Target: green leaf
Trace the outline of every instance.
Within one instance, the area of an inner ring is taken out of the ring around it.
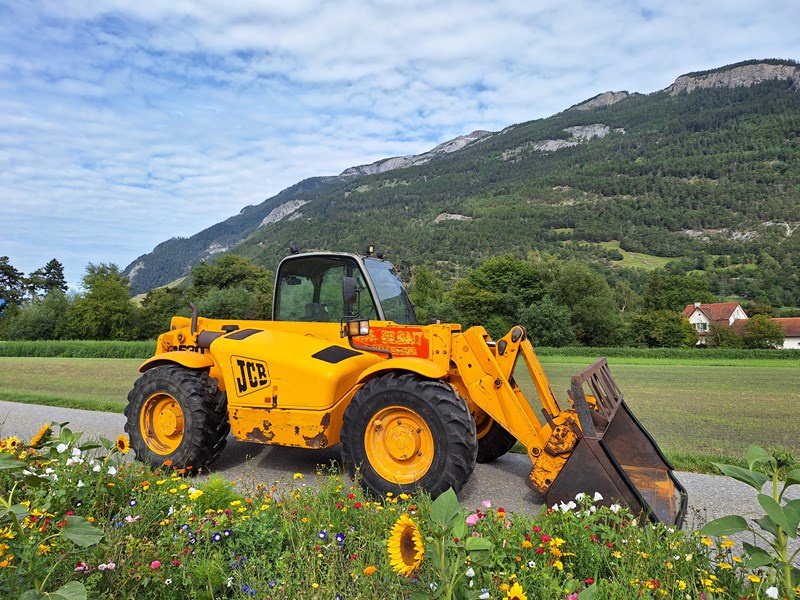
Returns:
[[[768,477],[762,473],[742,468],[737,466],[717,463],[712,463],[724,474],[749,485],[760,492],[764,484],[768,481]]]
[[[749,558],[746,562],[746,567],[753,569],[771,565],[773,564],[774,558],[767,552],[761,548],[743,541],[743,547]]]
[[[456,495],[452,488],[450,488],[443,493],[432,503],[430,514],[431,519],[441,530],[445,530],[454,525],[456,517],[460,516],[461,508]]]
[[[18,519],[22,518],[28,515],[29,511],[28,507],[23,504],[16,504],[11,507],[9,512],[13,513]]]
[[[81,582],[73,581],[64,585],[54,592],[48,595],[50,600],[87,600],[87,592],[84,586]]]
[[[465,543],[465,548],[470,552],[478,552],[491,550],[493,546],[492,542],[489,539],[481,537],[468,537]]]
[[[798,526],[800,526],[800,499],[796,499],[786,503],[783,507],[784,514],[786,515],[788,526],[787,532],[789,536],[793,538],[797,537],[798,530]]]
[[[425,592],[418,590],[412,593],[410,597],[410,600],[427,600],[429,595]]]
[[[773,536],[777,536],[777,529],[776,525],[767,515],[761,518],[754,521],[764,530],[772,534]]]
[[[745,452],[745,459],[750,469],[752,469],[754,465],[768,463],[772,464],[777,467],[777,463],[774,457],[773,457],[762,448],[755,445],[750,445]]]
[[[461,539],[467,538],[468,530],[466,523],[466,520],[459,520],[453,527],[451,532],[453,537]]]
[[[578,594],[578,600],[593,600],[596,596],[597,590],[596,585],[597,584],[593,583]]]
[[[725,535],[729,535],[750,529],[748,522],[742,517],[738,515],[731,515],[716,519],[706,524],[699,532],[703,534],[718,537]]]
[[[85,518],[78,516],[66,516],[67,525],[61,530],[61,535],[71,540],[77,545],[81,547],[88,547],[98,543],[103,538],[104,534],[102,530],[89,523]]]
[[[785,486],[788,487],[792,485],[800,484],[800,469],[794,469],[789,472],[786,477]]]
[[[20,468],[24,467],[26,463],[19,461],[15,459],[9,454],[4,453],[0,453],[0,470],[6,470]]]
[[[20,595],[19,600],[40,600],[44,598],[44,596],[34,589],[29,589]]]
[[[781,527],[786,532],[789,528],[788,521],[780,505],[772,498],[764,494],[758,494],[758,502],[764,510],[769,518],[777,525]]]

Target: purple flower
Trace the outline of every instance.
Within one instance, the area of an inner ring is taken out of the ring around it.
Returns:
[[[225,537],[229,537],[232,535],[232,531],[230,529],[226,529],[222,532]]]
[[[322,540],[327,540],[328,538],[327,532],[324,530],[322,530],[317,533],[318,537]]]
[[[342,533],[338,533],[335,535],[335,539],[338,544],[343,544],[345,540],[345,535]]]
[[[129,506],[131,506],[132,507],[137,505],[137,501],[135,499],[131,499],[129,502]]]
[[[222,540],[222,534],[218,533],[214,533],[211,538],[212,542],[218,542]]]

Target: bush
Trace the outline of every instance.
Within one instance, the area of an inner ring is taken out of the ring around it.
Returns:
[[[0,357],[54,357],[77,358],[132,358],[145,359],[151,357],[155,350],[155,341],[117,341],[49,340],[47,341],[0,341]]]

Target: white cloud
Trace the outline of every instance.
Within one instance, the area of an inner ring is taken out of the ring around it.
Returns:
[[[307,176],[338,173],[347,167],[394,155],[419,153],[451,137],[477,129],[500,129],[512,123],[546,116],[608,89],[650,92],[667,85],[679,74],[749,58],[799,56],[800,5],[793,1],[753,4],[744,0],[663,3],[652,0],[576,0],[558,3],[504,0],[498,2],[413,0],[271,1],[56,0],[0,6],[0,219],[4,232],[0,249],[21,270],[32,271],[54,256],[64,261],[70,281],[75,284],[87,262],[115,261],[122,266],[168,237],[187,236],[259,202]]]

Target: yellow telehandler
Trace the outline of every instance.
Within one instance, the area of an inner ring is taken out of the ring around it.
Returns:
[[[414,310],[392,264],[368,251],[365,255],[328,252],[297,253],[283,258],[276,272],[272,321],[209,319],[198,316],[172,318],[170,330],[158,338],[155,355],[140,366],[140,375],[128,397],[126,430],[138,460],[201,471],[222,453],[229,431],[237,440],[306,448],[324,448],[340,443],[343,461],[353,473],[359,467],[361,484],[376,494],[422,489],[435,496],[449,488],[459,491],[478,462],[492,462],[521,441],[533,465],[528,483],[551,504],[572,499],[578,492],[601,493],[606,503],[619,502],[646,518],[680,526],[687,508],[687,495],[655,442],[630,412],[603,359],[572,378],[569,408],[558,404],[523,326],[515,326],[499,340],[493,340],[480,325],[462,331],[458,324],[417,324]],[[538,416],[512,375],[520,356],[533,381],[541,410]]]

